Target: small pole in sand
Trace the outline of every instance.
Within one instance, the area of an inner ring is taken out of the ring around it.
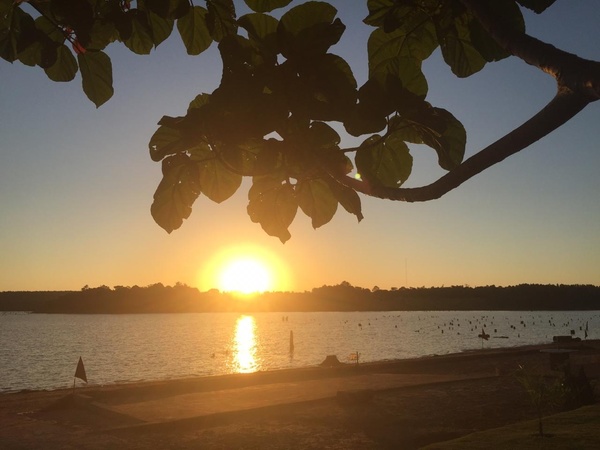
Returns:
[[[289,347],[290,356],[291,355],[293,355],[294,351],[294,342],[293,331],[291,330],[290,329]]]

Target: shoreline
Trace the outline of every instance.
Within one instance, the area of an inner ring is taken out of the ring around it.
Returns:
[[[53,450],[76,447],[91,449],[135,448],[141,450],[160,448],[211,449],[259,448],[266,450],[297,448],[367,449],[378,448],[396,448],[411,449],[536,417],[537,412],[513,374],[520,365],[550,373],[549,354],[541,350],[562,349],[576,354],[600,356],[600,340],[563,344],[554,343],[495,349],[487,349],[398,360],[356,364],[276,370],[243,374],[222,375],[85,387],[66,389],[46,391],[19,391],[0,396],[0,446],[7,449],[42,448]]]
[[[459,352],[442,354],[434,354],[401,359],[394,359],[353,363],[343,362],[333,365],[319,365],[293,368],[275,369],[245,373],[236,373],[201,376],[189,376],[165,379],[147,380],[120,381],[112,383],[79,385],[75,387],[75,392],[81,394],[98,391],[105,391],[150,389],[173,386],[181,386],[191,389],[209,390],[212,386],[216,387],[228,385],[237,386],[243,386],[261,384],[299,379],[314,379],[338,376],[350,376],[359,373],[382,372],[400,372],[410,370],[416,370],[424,367],[429,368],[433,365],[448,365],[466,359],[484,360],[488,358],[508,357],[531,353],[536,353],[544,349],[552,349],[565,348],[575,350],[582,350],[588,347],[600,348],[600,340],[586,340],[567,343],[557,343],[553,342],[538,344],[492,348],[474,349],[467,349]],[[0,392],[0,398],[7,395],[45,393],[63,393],[67,394],[73,392],[73,387],[63,387],[55,389],[24,389],[13,391]]]

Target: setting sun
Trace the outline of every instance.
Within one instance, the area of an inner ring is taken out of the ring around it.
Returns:
[[[264,264],[257,260],[251,258],[232,260],[225,266],[220,274],[218,284],[220,291],[236,292],[244,294],[248,294],[267,291],[272,289],[272,277],[270,271]]]
[[[271,252],[259,246],[252,244],[237,244],[222,249],[202,265],[199,274],[199,286],[201,290],[217,289],[223,292],[231,292],[246,295],[269,291],[285,291],[290,289],[290,283],[289,272],[283,262]]]

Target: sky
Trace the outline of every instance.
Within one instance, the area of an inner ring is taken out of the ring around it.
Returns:
[[[546,138],[473,178],[440,199],[426,203],[410,204],[362,197],[364,220],[360,223],[340,207],[332,222],[316,230],[300,210],[290,229],[293,238],[285,244],[265,234],[246,214],[248,182],[230,199],[218,206],[202,195],[182,227],[169,235],[156,224],[149,213],[153,194],[161,178],[160,164],[151,161],[147,145],[162,115],[184,115],[189,102],[200,92],[211,92],[219,85],[221,66],[215,47],[196,57],[188,57],[176,31],[151,56],[137,56],[118,44],[107,48],[113,63],[114,97],[98,109],[83,94],[80,77],[69,83],[52,83],[40,69],[0,61],[0,291],[35,290],[77,290],[85,286],[123,286],[184,283],[205,290],[217,287],[218,265],[242,251],[263,258],[276,274],[275,290],[298,291],[347,282],[360,287],[389,289],[393,287],[513,285],[523,283],[600,285],[600,154],[597,134],[600,123],[600,101],[588,106],[583,112]],[[467,157],[475,153],[528,119],[555,95],[555,83],[549,76],[515,58],[487,65],[483,71],[467,79],[455,78],[436,52],[423,67],[429,83],[428,101],[453,113],[467,128]],[[542,15],[526,14],[528,34],[589,59],[600,60],[600,9],[594,0],[559,0]],[[330,50],[348,60],[360,85],[366,78],[366,40],[370,29],[360,23],[367,13],[366,2],[332,1],[347,29],[339,44]],[[443,174],[433,150],[414,146],[414,168],[407,186],[425,185]]]

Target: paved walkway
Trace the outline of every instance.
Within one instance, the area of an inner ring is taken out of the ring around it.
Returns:
[[[474,377],[455,375],[411,374],[395,374],[373,373],[341,377],[276,383],[206,392],[196,392],[181,394],[159,399],[115,405],[111,405],[109,409],[148,423],[169,422],[220,413],[246,410],[263,407],[302,402],[335,397],[338,391],[364,390],[368,389],[379,390],[466,379]]]

